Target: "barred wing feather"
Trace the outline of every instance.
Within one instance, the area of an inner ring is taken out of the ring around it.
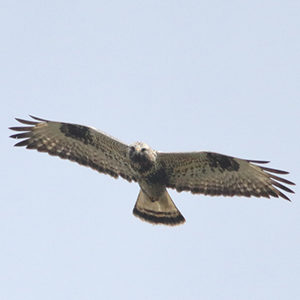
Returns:
[[[294,185],[294,183],[274,174],[284,175],[289,173],[284,171],[268,168],[258,165],[268,163],[267,161],[262,161],[246,160],[220,154],[211,152],[170,153],[159,152],[158,160],[165,170],[166,186],[181,191],[190,191],[193,193],[201,193],[207,195],[242,196],[271,197],[281,197],[289,201],[289,199],[281,190],[290,193],[294,192],[285,185]]]
[[[76,162],[82,165],[90,167],[102,173],[108,174],[114,177],[120,176],[129,181],[136,180],[129,166],[129,162],[126,155],[128,147],[127,145],[97,130],[90,127],[74,124],[50,121],[31,116],[35,121],[15,119],[26,126],[20,127],[11,127],[10,129],[20,132],[11,136],[12,138],[21,139],[25,139],[14,146],[24,146],[29,149],[35,149],[41,152],[46,152],[52,155],[58,156],[61,158]]]

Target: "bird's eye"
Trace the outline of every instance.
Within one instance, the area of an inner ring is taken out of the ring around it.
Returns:
[[[141,151],[141,152],[145,152],[147,149],[146,148],[142,148]]]

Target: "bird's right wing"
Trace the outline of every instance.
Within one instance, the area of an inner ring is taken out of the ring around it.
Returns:
[[[49,121],[35,117],[31,117],[37,121],[30,121],[19,119],[15,119],[26,126],[20,127],[10,127],[11,130],[22,132],[11,136],[12,138],[25,139],[14,146],[26,146],[27,149],[35,149],[41,152],[45,152],[55,156],[77,162],[82,165],[90,167],[102,173],[108,174],[116,178],[120,176],[129,181],[136,180],[131,170],[127,156],[127,152],[128,146],[109,136],[97,130],[90,127],[74,124]]]

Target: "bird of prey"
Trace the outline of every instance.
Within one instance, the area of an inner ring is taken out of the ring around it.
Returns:
[[[21,127],[11,127],[9,129],[20,132],[10,137],[22,140],[14,146],[24,146],[28,149],[33,149],[76,162],[116,178],[120,176],[129,181],[134,181],[139,184],[140,189],[136,203],[133,210],[133,214],[143,220],[155,224],[176,225],[184,223],[185,219],[173,202],[166,188],[172,188],[178,191],[189,191],[196,194],[232,196],[279,197],[290,200],[282,191],[293,193],[286,185],[294,185],[294,183],[275,174],[283,175],[289,172],[268,168],[260,165],[269,161],[246,160],[211,152],[186,152],[170,153],[155,151],[143,142],[137,142],[131,145],[127,145],[110,136],[91,127],[67,123],[50,121],[31,116],[35,121],[24,120],[16,118],[16,120],[25,125]]]

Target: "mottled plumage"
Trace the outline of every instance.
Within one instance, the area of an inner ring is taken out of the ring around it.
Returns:
[[[20,127],[11,127],[10,129],[21,132],[10,137],[24,140],[15,145],[44,152],[88,166],[102,173],[108,174],[116,178],[120,176],[129,181],[136,181],[141,189],[133,213],[143,220],[156,224],[176,225],[185,222],[184,218],[176,207],[165,188],[173,188],[179,191],[189,191],[213,196],[214,195],[234,196],[279,197],[290,200],[281,190],[291,193],[294,192],[283,184],[295,185],[291,182],[274,174],[288,174],[288,172],[272,169],[257,165],[267,163],[267,161],[246,160],[210,152],[163,153],[153,150],[147,144],[139,142],[129,146],[93,128],[80,125],[45,120],[35,117],[31,117],[37,121],[15,119],[26,126]]]

